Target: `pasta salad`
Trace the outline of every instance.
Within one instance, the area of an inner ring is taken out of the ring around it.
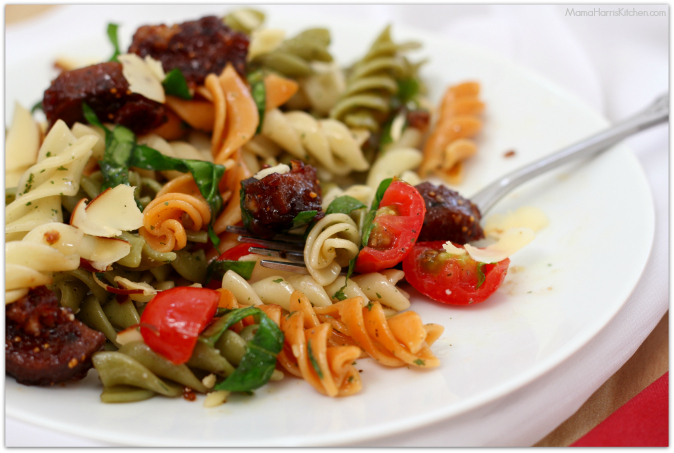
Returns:
[[[204,393],[206,407],[222,404],[231,392],[250,392],[290,375],[304,380],[318,392],[330,397],[354,395],[365,386],[355,362],[368,357],[385,367],[433,368],[441,364],[431,349],[444,327],[422,319],[411,308],[409,294],[397,284],[403,280],[438,303],[469,305],[485,301],[504,281],[511,253],[534,238],[527,228],[490,229],[499,242],[482,249],[469,244],[485,237],[478,207],[444,185],[422,180],[431,177],[456,185],[463,179],[463,161],[476,153],[484,104],[477,81],[449,85],[438,107],[426,100],[422,60],[413,56],[421,43],[396,41],[391,27],[386,27],[355,62],[336,62],[330,51],[331,35],[327,28],[310,28],[294,36],[266,27],[263,12],[241,8],[222,17],[210,16],[177,24],[138,27],[126,52],[119,48],[116,24],[107,27],[113,50],[110,60],[82,67],[58,60],[59,73],[32,112],[17,104],[6,142],[6,369],[20,384],[47,385],[83,378],[93,366],[102,382],[101,401],[109,403],[140,401],[156,396],[193,398]],[[284,270],[262,266],[265,256],[275,256]]]

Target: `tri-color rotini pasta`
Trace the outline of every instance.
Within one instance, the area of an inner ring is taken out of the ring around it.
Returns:
[[[113,59],[82,68],[66,67],[46,91],[41,105],[47,121],[17,105],[6,143],[6,302],[27,311],[44,286],[70,318],[68,326],[30,326],[8,317],[8,327],[26,335],[48,335],[61,328],[90,329],[105,340],[102,348],[76,357],[99,373],[103,403],[139,402],[155,396],[192,399],[202,393],[206,408],[224,403],[231,392],[250,392],[288,375],[303,379],[317,392],[330,397],[353,396],[371,384],[354,363],[369,358],[386,367],[435,368],[441,364],[430,348],[443,332],[441,325],[421,321],[405,288],[406,265],[387,256],[392,247],[408,252],[416,246],[426,210],[414,185],[430,173],[460,174],[462,161],[477,149],[471,139],[481,128],[479,86],[473,82],[449,87],[438,113],[427,111],[421,62],[409,61],[406,52],[420,48],[419,42],[396,42],[388,25],[370,46],[353,50],[362,57],[350,66],[334,58],[329,45],[338,38],[320,24],[288,37],[286,31],[266,28],[264,12],[244,7],[221,18],[207,17],[173,26],[180,44],[171,47],[177,54],[188,48],[185,59],[166,51],[164,27],[149,25],[136,34],[126,54],[116,43]],[[266,223],[272,237],[250,239],[254,222]],[[72,88],[65,79],[78,82],[83,95],[71,104],[63,102]],[[279,269],[262,264],[270,256],[286,267]],[[7,357],[25,357],[15,344]],[[287,249],[276,250],[278,239]]]

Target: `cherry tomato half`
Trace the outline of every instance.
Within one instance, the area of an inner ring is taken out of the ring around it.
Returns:
[[[154,351],[176,364],[182,364],[188,361],[196,344],[198,336],[206,327],[215,315],[220,297],[219,292],[206,288],[184,287],[176,287],[159,293],[150,301],[142,312],[140,332],[146,344]]]
[[[465,305],[483,302],[497,290],[504,280],[510,262],[508,258],[496,263],[488,264],[475,262],[468,254],[460,255],[452,255],[446,252],[442,246],[446,241],[418,242],[403,261],[403,268],[407,281],[417,290],[430,298],[443,303],[459,305]],[[460,244],[453,244],[458,247],[463,248]]]
[[[420,233],[423,223],[426,210],[424,200],[420,193],[412,185],[400,180],[394,180],[387,189],[380,203],[379,208],[373,222],[374,226],[370,234],[367,246],[360,251],[355,266],[355,271],[359,273],[377,272],[394,266],[403,260],[411,250]]]

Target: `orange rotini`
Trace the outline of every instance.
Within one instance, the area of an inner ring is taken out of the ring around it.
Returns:
[[[186,229],[198,231],[207,226],[211,218],[210,207],[199,191],[191,174],[185,174],[166,183],[154,200],[147,205],[143,212],[143,227],[139,228],[139,233],[154,250],[164,253],[185,248],[187,241]]]
[[[321,323],[314,312],[308,299],[298,290],[292,294],[290,303],[291,313],[281,319],[281,328],[284,333],[285,341],[284,348],[278,356],[279,364],[290,373],[306,380],[319,392],[328,396],[347,396],[357,393],[362,387],[360,375],[353,365],[354,360],[361,356],[361,349],[355,346],[330,346],[330,339],[333,328],[331,323]]]
[[[423,368],[439,367],[439,361],[430,350],[430,346],[438,339],[444,330],[442,326],[435,324],[422,324],[421,319],[416,312],[402,312],[387,319],[380,302],[371,302],[364,306],[362,297],[354,297],[337,303],[328,307],[317,307],[313,310],[320,316],[331,316],[334,321],[338,321],[357,345],[381,364],[393,367],[408,365]]]
[[[205,80],[205,86],[210,92],[213,100],[214,116],[214,125],[211,143],[214,163],[222,163],[226,160],[245,143],[252,138],[259,124],[259,116],[257,108],[247,85],[236,72],[232,65],[228,64],[220,76],[213,74],[208,75]]]
[[[433,173],[437,173],[453,184],[461,183],[462,173],[462,161],[476,152],[476,145],[470,138],[474,137],[481,129],[482,123],[478,116],[484,109],[484,103],[478,99],[480,86],[478,82],[467,82],[448,87],[438,111],[438,119],[425,145],[423,159],[419,171],[420,176],[426,177]]]

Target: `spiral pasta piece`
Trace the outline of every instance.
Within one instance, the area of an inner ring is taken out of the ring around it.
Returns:
[[[213,98],[214,114],[215,122],[212,137],[212,152],[215,163],[220,164],[224,162],[243,145],[254,136],[260,120],[258,111],[249,89],[246,84],[237,73],[230,63],[219,77],[212,73],[205,78],[205,86]]]
[[[63,222],[61,202],[61,196],[72,196],[78,192],[83,169],[92,153],[92,149],[99,139],[94,135],[86,135],[77,139],[63,121],[56,121],[39,150],[37,163],[29,168],[20,179],[15,200],[6,207],[5,214],[6,225],[5,229],[7,241],[19,239],[35,227],[48,222]]]
[[[361,390],[362,386],[360,375],[353,365],[353,361],[361,356],[361,350],[355,346],[330,346],[328,341],[332,332],[332,324],[319,322],[311,307],[310,302],[301,292],[297,291],[292,294],[290,304],[291,311],[290,315],[281,319],[281,329],[284,333],[285,339],[284,348],[279,355],[279,364],[289,372],[308,381],[320,393],[331,397],[352,395]]]
[[[348,266],[350,260],[357,256],[359,251],[360,236],[357,225],[348,215],[339,213],[327,215],[314,225],[307,236],[304,251],[304,259],[306,267],[312,277],[322,286],[330,285],[338,276],[342,268]]]
[[[201,195],[191,174],[185,174],[169,182],[158,192],[157,197],[147,205],[143,212],[143,227],[139,228],[139,233],[155,251],[165,253],[184,248],[187,242],[186,227],[194,231],[200,230],[210,222],[211,214],[209,205]]]
[[[457,184],[461,182],[462,168],[462,161],[476,152],[476,144],[469,139],[475,136],[481,129],[482,123],[479,117],[485,107],[483,102],[479,100],[480,85],[476,82],[466,82],[448,88],[444,96],[439,110],[438,119],[424,147],[423,154],[423,159],[419,169],[420,176],[425,177],[434,172],[447,179],[449,183]]]
[[[317,120],[307,113],[300,111],[292,111],[284,114],[277,108],[266,113],[262,129],[262,135],[269,139],[285,151],[297,158],[306,162],[315,163],[336,175],[345,175],[353,171],[361,171],[368,170],[369,166],[358,143],[349,129],[342,123],[333,119]]]
[[[291,78],[297,78],[306,77],[314,73],[311,63],[316,61],[323,62],[331,62],[333,58],[328,49],[330,42],[330,34],[328,30],[323,28],[313,28],[304,31],[292,38],[284,40],[280,45],[272,47],[269,52],[259,54],[252,59],[251,63],[253,67],[267,69]],[[251,47],[255,47],[256,34],[254,32]]]
[[[362,297],[353,297],[324,308],[314,308],[314,312],[320,317],[328,315],[338,319],[344,326],[349,335],[363,350],[384,366],[398,367],[407,365],[422,368],[439,367],[439,360],[431,352],[430,347],[440,336],[444,330],[442,326],[435,324],[422,324],[420,317],[414,312],[408,312],[400,313],[387,319],[380,302],[370,302],[364,307]]]
[[[404,51],[418,48],[420,44],[412,42],[400,44],[395,44],[390,35],[390,26],[387,26],[374,42],[366,55],[354,65],[347,78],[346,89],[335,106],[330,110],[330,117],[344,122],[350,127],[367,129],[371,131],[378,131],[388,116],[390,109],[390,98],[398,92],[397,81],[409,76],[412,71],[412,67],[402,55]]]

